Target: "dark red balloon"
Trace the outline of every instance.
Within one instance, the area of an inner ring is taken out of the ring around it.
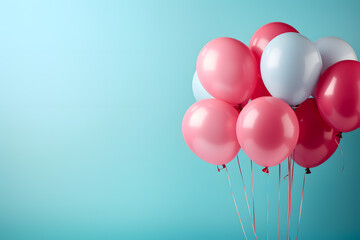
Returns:
[[[285,23],[279,22],[273,22],[264,25],[257,30],[252,37],[249,44],[249,48],[255,57],[257,61],[258,68],[260,69],[260,60],[263,52],[265,48],[272,39],[281,34],[288,32],[294,32],[299,33],[296,29],[289,25]],[[271,95],[266,88],[260,75],[258,80],[254,91],[250,99],[255,99],[262,96],[271,96]]]
[[[300,131],[299,135],[299,139],[293,153],[293,160],[299,165],[305,168],[312,168],[320,165],[330,158],[337,148],[340,138],[339,132],[330,127],[322,118],[317,108],[316,101],[314,98],[308,99],[295,109],[295,112],[299,121],[299,127]]]
[[[360,127],[360,62],[352,60],[346,60],[337,63],[328,68],[321,77],[319,81],[316,94],[317,104],[320,112],[324,120],[333,128],[341,132],[347,132],[352,131]]]

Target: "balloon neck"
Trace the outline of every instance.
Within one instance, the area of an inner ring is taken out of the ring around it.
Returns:
[[[306,168],[305,170],[305,174],[311,174],[311,172],[309,168]]]
[[[266,167],[261,170],[265,173],[269,173],[268,167]]]
[[[340,132],[337,134],[337,138],[338,136],[341,140],[342,136],[342,132]]]
[[[293,110],[295,111],[295,109],[296,109],[301,105],[297,104],[299,105],[292,106],[290,105]]]
[[[241,111],[243,109],[242,104],[239,104],[234,107],[239,111]]]
[[[220,168],[218,164],[217,167],[218,172],[219,172],[227,167],[226,166],[224,163]]]

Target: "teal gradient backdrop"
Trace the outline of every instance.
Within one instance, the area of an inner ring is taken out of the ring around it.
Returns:
[[[346,39],[360,56],[359,1],[100,1],[0,1],[0,218],[0,239],[88,239],[243,239],[224,170],[218,174],[216,167],[199,160],[187,147],[181,135],[181,121],[186,109],[195,101],[192,95],[191,84],[197,56],[203,45],[214,38],[225,36],[237,38],[247,44],[255,31],[264,24],[273,21],[283,21],[292,25],[312,40],[325,36],[335,36]],[[360,179],[358,163],[360,130],[350,133],[346,133],[341,143],[344,152],[345,170],[341,175],[342,159],[339,151],[327,162],[314,170],[307,178],[301,229],[301,239],[360,239],[359,221]],[[266,238],[266,176],[255,166],[255,192],[257,229],[260,240]],[[252,240],[249,220],[236,162],[231,162],[228,167],[248,235]],[[277,168],[270,168],[270,239],[276,239],[277,193]],[[294,197],[291,234],[295,235],[304,169],[295,167]],[[286,238],[286,206],[287,182],[282,180],[281,236]],[[240,156],[247,188],[250,189],[250,175],[249,160],[241,150]],[[283,164],[283,176],[287,173]]]

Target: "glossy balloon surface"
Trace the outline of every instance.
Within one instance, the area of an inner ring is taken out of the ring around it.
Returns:
[[[282,34],[276,37],[266,46],[261,59],[261,74],[265,85],[271,95],[281,99],[293,106],[300,104],[308,98],[312,92],[319,79],[322,66],[322,62],[320,54],[318,50],[312,42],[301,34],[291,32]]]
[[[295,162],[299,165],[305,168],[312,168],[320,165],[330,158],[337,148],[340,141],[339,132],[331,128],[322,118],[317,108],[316,101],[314,98],[308,99],[297,108],[296,107],[295,112],[299,121],[299,138],[294,151],[293,157]]]
[[[318,48],[322,58],[323,65],[322,69],[322,73],[329,67],[336,63],[340,61],[347,60],[358,60],[355,52],[353,48],[344,40],[340,38],[336,37],[323,37],[314,42],[316,47]]]
[[[259,63],[263,52],[268,43],[274,38],[279,35],[288,32],[293,32],[298,33],[298,31],[293,27],[285,23],[279,22],[273,22],[264,25],[257,30],[252,37],[249,44],[249,47]]]
[[[239,112],[235,110],[234,107],[220,100],[214,99],[206,99],[195,103],[186,111],[182,124],[182,131],[184,139],[188,146],[198,157],[211,164],[220,165],[228,163],[236,156],[240,149],[240,146],[237,140],[236,133],[236,123]]]
[[[328,68],[324,73],[319,81],[316,96],[318,108],[324,120],[333,128],[341,132],[347,132],[352,131],[360,127],[360,62],[351,60],[346,60],[337,63]]]
[[[249,102],[240,113],[237,123],[237,137],[243,150],[248,157],[256,163],[262,166],[267,167],[278,165],[290,155],[294,148],[298,139],[299,133],[299,126],[297,118],[291,107],[283,101],[277,98],[271,97],[261,97]]]
[[[255,59],[249,48],[241,42],[232,38],[223,37],[215,39],[206,44],[198,56],[196,70],[200,81],[206,91],[216,98],[227,102],[234,105],[242,103],[250,98],[254,90],[259,74]]]
[[[286,23],[278,22],[273,22],[264,25],[257,30],[252,37],[249,44],[249,48],[256,58],[259,69],[260,69],[260,60],[263,52],[268,43],[274,38],[279,35],[288,32],[299,32],[294,28]],[[255,89],[250,99],[255,99],[259,97],[266,96],[271,96],[271,95],[266,88],[260,75],[255,88]]]
[[[322,73],[328,68],[334,64],[340,61],[347,60],[358,60],[355,52],[351,46],[345,41],[342,39],[335,37],[323,37],[314,42],[319,51],[321,55],[323,65],[321,73]],[[312,92],[312,96],[316,97],[316,86]]]

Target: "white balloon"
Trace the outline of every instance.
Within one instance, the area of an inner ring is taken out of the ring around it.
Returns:
[[[265,48],[261,58],[260,69],[261,67],[261,73],[265,86],[273,97],[276,97],[281,99],[293,106],[300,104],[309,97],[318,81],[322,67],[322,63],[319,51],[311,40],[302,35],[297,33],[289,32],[280,35],[271,40]]]
[[[322,58],[323,65],[321,73],[323,73],[327,68],[340,61],[347,60],[358,60],[355,52],[351,46],[345,41],[344,40],[337,37],[323,37],[314,42],[320,53]],[[315,97],[316,93],[316,86],[311,94]]]
[[[213,98],[205,89],[202,85],[198,77],[196,71],[193,77],[192,86],[193,94],[197,102],[198,101],[205,99],[209,99]]]

